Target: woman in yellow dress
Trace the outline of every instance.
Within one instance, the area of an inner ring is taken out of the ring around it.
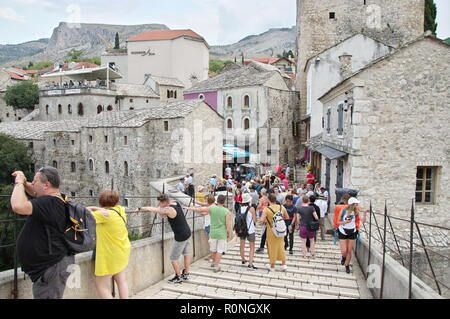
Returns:
[[[285,208],[281,205],[277,204],[276,195],[272,193],[268,196],[269,203],[269,207],[265,208],[261,217],[260,222],[266,225],[267,246],[269,258],[269,262],[270,266],[268,265],[270,272],[275,270],[275,261],[281,261],[282,265],[282,270],[285,271],[287,270],[286,260],[284,246],[284,237],[276,237],[272,230],[272,226],[274,213],[278,213],[281,209],[282,213],[283,219],[289,219],[289,216]]]
[[[128,263],[131,247],[128,235],[126,224],[127,219],[124,207],[117,205],[119,201],[119,196],[116,192],[110,191],[105,191],[100,194],[99,203],[101,207],[86,207],[90,210],[96,221],[96,243],[95,266],[96,285],[99,296],[103,299],[112,299],[112,295],[109,286],[112,277],[117,284],[119,291],[119,295],[121,299],[128,299],[128,287],[124,270]]]

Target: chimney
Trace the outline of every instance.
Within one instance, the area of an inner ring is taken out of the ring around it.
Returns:
[[[340,74],[341,80],[343,80],[347,78],[353,73],[352,68],[352,55],[345,53],[340,56],[339,55],[340,69]]]

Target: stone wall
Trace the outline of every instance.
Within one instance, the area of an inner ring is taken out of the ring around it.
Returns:
[[[365,5],[363,1],[345,0],[330,1],[326,0],[297,0],[297,24],[299,31],[297,42],[297,54],[299,58],[296,85],[302,97],[306,97],[307,90],[306,83],[306,74],[304,70],[306,62],[309,58],[357,33],[362,33],[384,43],[394,46],[411,41],[423,34],[424,12],[424,0],[402,0],[398,1],[382,0],[367,0]],[[303,118],[306,114],[306,99],[302,98],[300,104],[300,113]],[[330,19],[330,12],[335,12],[335,19]],[[306,142],[306,134],[302,134],[302,143]]]
[[[360,80],[364,81],[364,88],[354,90],[355,108],[355,115],[358,114],[360,121],[353,131],[362,137],[361,146],[361,154],[365,158],[353,163],[353,168],[362,172],[357,187],[365,189],[361,195],[366,203],[371,198],[375,209],[381,210],[385,200],[408,217],[411,204],[411,199],[415,198],[417,166],[438,166],[434,204],[416,204],[416,218],[426,223],[450,227],[450,220],[446,212],[450,210],[450,194],[448,190],[450,183],[450,165],[449,128],[450,114],[448,109],[450,74],[447,67],[450,63],[450,47],[430,38],[426,38],[413,44],[374,66],[357,76]]]

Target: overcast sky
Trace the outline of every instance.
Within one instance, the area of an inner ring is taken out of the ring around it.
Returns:
[[[228,44],[236,42],[249,35],[262,33],[271,28],[290,27],[296,25],[296,0],[157,0],[20,0],[0,0],[0,44],[13,44],[50,37],[54,28],[62,21],[71,22],[111,24],[136,24],[159,23],[167,25],[171,29],[191,29],[204,36],[210,45]],[[450,0],[435,0],[438,7],[438,37],[444,39],[450,37]]]

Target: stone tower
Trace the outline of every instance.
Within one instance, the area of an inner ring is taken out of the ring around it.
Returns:
[[[306,113],[306,75],[304,71],[306,61],[311,57],[323,51],[356,34],[361,33],[391,46],[396,47],[415,39],[424,33],[424,16],[425,0],[297,0],[297,25],[298,31],[297,46],[298,60],[296,85],[301,95],[301,102],[300,113],[303,118]],[[305,137],[301,140],[305,143]],[[307,134],[300,134],[304,137]]]

